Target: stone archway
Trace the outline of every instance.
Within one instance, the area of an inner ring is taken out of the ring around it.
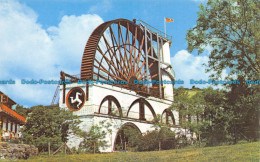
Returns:
[[[113,149],[114,151],[127,150],[127,145],[129,145],[130,140],[130,136],[136,136],[133,138],[137,138],[141,136],[142,134],[140,130],[135,124],[128,122],[124,124],[123,124],[119,130],[118,131],[115,137]]]
[[[101,113],[101,110],[104,104],[107,103],[107,106],[104,107],[107,108],[107,114],[109,115],[113,115],[122,117],[123,116],[122,111],[122,110],[121,106],[119,102],[114,96],[110,95],[106,96],[101,102],[101,103],[99,107],[99,111],[97,112]],[[117,107],[116,108],[116,109],[115,111],[113,106]]]
[[[139,105],[138,109],[137,107],[138,111],[138,115],[139,115],[138,119],[141,120],[147,120],[146,117],[147,114],[148,116],[148,112],[145,112],[145,107],[147,107],[150,111],[151,114],[153,118],[153,120],[156,116],[155,112],[153,108],[150,104],[149,102],[142,98],[138,98],[140,99],[136,99],[130,106],[127,112],[127,116],[128,118],[131,111],[129,110],[132,110],[135,105]],[[137,117],[136,114],[135,116]]]
[[[169,109],[165,109],[162,114],[161,119],[162,123],[169,125],[176,125],[174,116],[171,110]]]

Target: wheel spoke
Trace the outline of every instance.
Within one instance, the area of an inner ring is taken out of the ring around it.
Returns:
[[[109,52],[111,58],[112,58],[112,56],[110,52],[111,50],[113,53],[116,59],[117,64],[119,64],[120,65],[122,70],[126,73],[125,69],[122,65],[118,59],[116,55],[116,53],[114,53],[114,50],[113,52],[112,49],[109,44],[105,37],[104,36],[103,34],[103,38],[105,42],[108,49],[108,53]],[[112,61],[113,60],[111,60],[111,61]],[[118,66],[118,68],[119,68],[119,67]]]
[[[120,40],[119,43],[116,41],[116,38],[113,31],[111,27],[110,26],[110,31],[112,31],[112,34],[118,48],[119,53],[120,52],[119,56],[120,54],[120,59],[124,61],[123,62],[125,69],[128,69],[125,67],[127,67],[125,63],[125,62],[122,57],[122,53],[120,47],[121,47],[120,44]],[[118,33],[118,35],[119,35],[119,34]],[[127,75],[127,74],[126,73],[126,75]]]
[[[147,69],[150,69],[155,62],[155,59],[149,66]],[[143,74],[141,74],[140,78],[142,78],[147,71],[146,70],[145,68],[145,72],[144,70]]]
[[[158,76],[158,74],[154,74],[154,75],[149,77],[148,80],[150,80],[151,78],[151,80],[156,77]]]
[[[134,54],[133,67],[132,73],[134,73],[135,69],[136,53],[136,49],[134,49]],[[136,47],[137,37],[137,27],[135,27],[135,39],[133,45],[134,43],[134,47]]]
[[[89,39],[85,48],[82,60],[81,71],[81,79],[102,79],[114,81],[129,81],[135,78],[139,80],[154,80],[152,79],[158,80],[159,76],[158,72],[159,68],[158,69],[159,64],[157,60],[149,57],[148,60],[146,54],[150,56],[154,49],[152,45],[152,37],[151,33],[147,35],[147,38],[145,38],[144,30],[141,26],[127,20],[119,19],[114,21],[104,23],[99,26],[91,35]],[[136,90],[134,87],[129,85],[116,85],[124,88],[132,90]],[[138,91],[146,92],[148,87],[141,85]],[[157,88],[156,85],[152,85],[148,88],[155,89],[152,91],[158,90],[158,86]],[[145,39],[149,39],[146,45]],[[147,50],[145,54],[144,47],[145,46]]]
[[[106,69],[95,57],[95,61],[105,70]],[[114,71],[111,67],[111,70],[114,76],[118,75],[117,74],[116,75]],[[98,68],[100,68],[99,66]],[[108,71],[109,73],[109,70]],[[110,74],[111,74],[111,73],[110,72]]]
[[[115,71],[112,69],[114,68],[115,69],[113,65],[113,68],[111,66],[112,65],[111,62],[107,62],[107,60],[110,60],[106,57],[102,57],[100,61],[101,62],[97,61],[97,63],[102,64],[103,59],[105,59],[105,62],[108,64],[109,68],[110,70],[111,68],[111,71],[115,72],[117,74],[115,75],[120,75],[118,71],[116,69]],[[98,45],[97,51],[98,49],[98,53],[99,51],[102,56],[105,55],[104,53]],[[97,60],[96,57],[95,59]]]
[[[129,53],[129,57],[128,61],[129,69],[130,74],[131,74],[132,66],[132,52],[131,54],[132,50],[131,45],[133,47],[131,43],[130,42],[130,37],[129,32],[130,34],[129,29],[129,23],[127,23],[127,26],[126,39],[125,43],[127,44],[127,37],[128,39],[128,43]]]
[[[122,81],[122,78],[116,76],[111,74],[111,73],[106,70],[102,68],[102,70],[100,67],[100,71],[101,70],[109,75],[109,76],[114,77],[115,80],[117,80],[117,79],[121,81]],[[99,67],[95,65],[94,65],[93,66],[97,68]]]
[[[109,44],[103,34],[102,38],[103,37],[107,50],[108,53],[112,62],[113,59],[115,55],[116,58],[116,55],[111,54],[110,49],[113,53],[113,51]],[[116,63],[118,70],[120,68],[119,65],[118,61],[114,62]],[[109,66],[109,70],[111,67],[111,63]]]
[[[142,51],[144,40],[144,35],[142,38],[141,48],[140,48],[137,60],[137,67],[139,65],[140,59],[140,58]],[[137,72],[138,72],[138,68],[135,74],[135,76]],[[139,69],[140,69],[140,68],[139,67]]]
[[[138,72],[136,76],[138,77],[140,75],[141,71],[145,64],[145,62],[146,64],[145,59],[142,64],[137,72]],[[139,78],[138,80],[140,80]]]
[[[102,49],[101,51],[99,46],[98,49],[100,53],[101,53],[108,63],[109,63],[117,70],[118,70],[119,73],[127,80],[127,79],[121,71],[114,65],[112,61],[111,61],[106,57],[102,51]]]
[[[127,50],[126,46],[127,46],[125,42],[124,41],[122,32],[120,24],[120,22],[117,24],[119,25],[118,28],[118,35],[120,35],[123,43],[124,49],[124,60],[122,61],[126,62],[127,56]],[[126,70],[128,70],[128,74],[129,76],[129,71],[130,73],[129,68],[129,64],[126,64],[126,68],[125,66]],[[121,47],[120,44],[119,47]],[[120,43],[120,38],[119,41]]]

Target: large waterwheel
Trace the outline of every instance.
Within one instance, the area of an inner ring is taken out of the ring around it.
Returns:
[[[128,81],[127,85],[118,84],[116,85],[127,89],[133,90],[141,94],[151,94],[157,96],[159,95],[159,88],[158,84],[151,84],[147,85],[143,84],[134,84],[134,80],[143,81],[158,81],[160,78],[158,71],[159,70],[158,63],[155,59],[151,59],[149,56],[156,52],[151,45],[153,36],[148,36],[144,27],[135,23],[135,22],[124,19],[116,19],[118,20],[109,21],[102,24],[95,29],[88,40],[83,55],[81,67],[81,80],[93,80]]]

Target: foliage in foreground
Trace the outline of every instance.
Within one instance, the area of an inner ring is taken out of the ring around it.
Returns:
[[[188,128],[192,132],[196,133],[198,144],[204,143],[208,146],[220,145],[223,143],[234,144],[240,140],[255,141],[259,139],[260,132],[258,124],[259,122],[259,99],[260,95],[259,88],[255,86],[249,88],[242,85],[232,85],[232,90],[227,92],[223,90],[215,90],[211,87],[204,89],[196,89],[188,90],[184,88],[176,89],[175,98],[176,103],[172,107],[172,109],[179,111],[180,125],[185,128]]]
[[[57,106],[51,106],[47,107],[43,106],[39,105],[41,106],[36,106],[31,108],[31,113],[29,113],[26,122],[22,131],[23,137],[22,139],[24,143],[28,144],[32,144],[36,146],[39,150],[40,152],[43,151],[47,151],[48,149],[48,143],[50,143],[52,151],[54,151],[63,143],[67,141],[68,131],[70,129],[77,130],[75,126],[73,125],[77,125],[77,119],[72,122],[72,118],[73,119],[77,117],[73,116],[71,112],[61,109]]]
[[[83,152],[88,152],[93,153],[100,152],[100,148],[103,148],[107,146],[107,141],[105,140],[104,139],[107,133],[103,130],[101,129],[103,128],[97,125],[93,125],[90,130],[91,131],[87,132],[81,130],[78,134],[83,140],[80,144],[80,150],[85,151]]]
[[[195,148],[182,149],[163,151],[141,152],[124,152],[101,154],[84,154],[64,155],[60,155],[48,157],[32,157],[26,161],[31,161],[35,162],[40,161],[157,161],[215,161],[260,161],[259,152],[259,142],[255,142],[253,143],[239,144],[235,145],[211,147],[199,148],[193,149]]]
[[[238,83],[223,85],[226,91],[224,92],[207,89],[203,92],[199,93],[192,97],[186,97],[186,101],[181,97],[179,101],[186,110],[188,116],[197,115],[203,115],[204,121],[198,121],[196,126],[192,128],[192,122],[187,122],[187,127],[194,131],[206,141],[208,145],[216,145],[222,142],[236,143],[240,140],[255,141],[259,139],[260,135],[259,119],[260,107],[260,90],[259,83],[260,74],[259,43],[260,39],[259,20],[260,1],[256,0],[209,0],[205,3],[200,5],[198,14],[198,18],[194,27],[187,32],[186,39],[188,42],[188,52],[197,52],[201,54],[207,49],[209,49],[209,60],[206,72],[210,72],[211,79],[219,80],[223,79],[222,77],[223,71],[228,74],[225,80],[234,81],[235,79]],[[199,110],[203,110],[203,114],[199,112],[193,113],[191,109]],[[200,99],[195,96],[201,95]],[[251,84],[247,84],[250,79]],[[182,108],[179,105],[178,109]],[[192,100],[197,102],[190,102]],[[257,84],[252,84],[253,82]]]
[[[120,140],[119,141],[116,145],[116,150],[138,151],[150,151],[163,150],[167,150],[176,148],[179,140],[175,137],[175,133],[166,127],[162,127],[164,128],[148,131],[143,135],[135,129],[129,126],[130,127],[126,127],[121,130],[120,131],[118,135]]]

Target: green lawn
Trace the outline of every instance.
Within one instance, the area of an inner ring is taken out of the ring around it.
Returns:
[[[163,151],[141,152],[124,152],[101,154],[85,154],[63,155],[57,155],[49,157],[33,157],[27,160],[32,162],[39,161],[57,161],[61,162],[70,161],[114,161],[150,161],[148,162],[167,161],[168,162],[175,161],[228,161],[226,162],[233,161],[254,161],[258,162],[260,159],[260,142],[253,142],[255,143],[250,143],[233,145],[227,146],[207,147],[203,148],[171,150]]]

